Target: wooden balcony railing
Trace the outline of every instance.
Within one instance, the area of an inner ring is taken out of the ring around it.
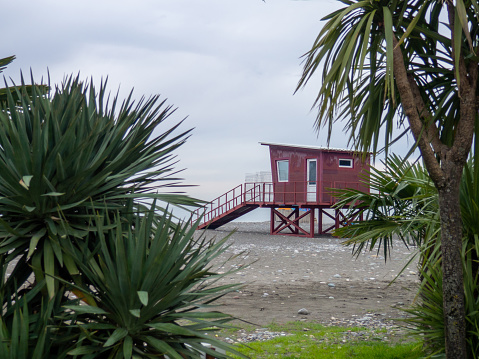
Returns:
[[[263,206],[316,206],[321,205],[325,206],[334,204],[336,200],[332,192],[335,189],[343,189],[347,188],[354,189],[368,190],[367,186],[361,182],[333,181],[322,181],[317,187],[309,186],[307,182],[303,181],[287,182],[276,183],[268,182],[246,183],[237,186],[231,190],[213,200],[203,207],[198,209],[193,213],[192,222],[194,222],[202,215],[201,223],[207,223],[234,211],[244,206],[250,205]]]

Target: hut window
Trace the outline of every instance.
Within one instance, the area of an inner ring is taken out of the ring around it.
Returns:
[[[278,182],[288,182],[289,166],[289,161],[287,160],[281,160],[276,162],[277,166]]]
[[[339,159],[339,167],[348,168],[353,168],[353,160],[351,159]]]

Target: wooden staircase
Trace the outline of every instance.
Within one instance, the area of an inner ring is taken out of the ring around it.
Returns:
[[[362,184],[358,182],[335,181],[333,182],[320,182],[319,188],[327,188],[324,190],[315,190],[312,192],[308,192],[305,180],[295,182],[282,183],[262,182],[245,183],[238,186],[212,201],[205,206],[193,212],[192,223],[199,221],[198,229],[215,229],[259,207],[269,207],[278,216],[282,216],[275,210],[282,207],[306,208],[310,210],[316,208],[322,210],[326,208],[331,208],[335,202],[335,198],[330,189],[352,188],[357,190]],[[283,218],[283,222],[288,224],[287,227],[292,226],[296,226],[298,230],[301,230],[298,223],[294,224],[291,220]],[[274,230],[274,224],[272,224],[271,234],[276,234],[281,230]]]
[[[215,229],[223,225],[240,217],[245,214],[250,212],[258,207],[258,205],[252,205],[244,204],[240,206],[221,215],[208,222],[201,224],[197,229],[202,229],[206,228],[211,229]]]
[[[201,219],[198,229],[215,229],[257,208],[271,203],[270,198],[272,198],[272,183],[246,183],[238,186],[212,201],[204,207],[197,210],[193,213],[192,224],[199,219]]]

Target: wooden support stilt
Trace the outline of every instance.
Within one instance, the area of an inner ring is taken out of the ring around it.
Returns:
[[[315,214],[315,209],[313,208],[309,210],[310,216],[310,232],[312,238],[314,236]]]
[[[299,208],[297,207],[295,207],[293,211],[292,218],[293,216],[293,222],[290,223],[295,223],[292,228],[289,224],[288,227],[288,229],[292,231],[294,234],[298,235],[299,233],[298,226],[299,228],[299,219],[298,221],[299,213]],[[290,218],[289,215],[288,218]]]
[[[270,234],[273,235],[274,233],[275,214],[275,212],[272,207],[271,211],[270,222]]]
[[[322,208],[318,208],[318,228],[317,232],[318,234],[322,234],[323,232],[323,228],[322,230],[323,224],[323,210]]]
[[[340,211],[337,209],[335,209],[335,229],[338,229],[340,225],[340,221],[339,216]]]
[[[271,225],[271,234],[276,235],[276,234],[287,235],[300,236],[313,237],[314,233],[314,222],[309,232],[300,226],[300,220],[309,214],[311,214],[311,209],[309,209],[303,214],[299,216],[299,208],[296,207],[288,216],[284,215],[275,208],[271,208],[271,216],[272,220]],[[275,224],[276,218],[280,221],[278,225]],[[314,220],[314,213],[313,215],[313,222]],[[284,231],[290,231],[285,233]]]
[[[315,231],[315,221],[316,217],[315,212],[315,208],[308,208],[306,212],[301,215],[298,207],[294,207],[292,211],[288,215],[284,215],[275,208],[271,208],[271,213],[270,234],[274,235],[279,234],[284,235],[314,237]],[[354,224],[354,222],[363,220],[363,215],[359,210],[352,216],[347,219],[344,213],[338,209],[334,209],[334,216],[325,211],[332,208],[318,208],[318,215],[317,220],[318,224],[317,229],[317,234],[328,234],[334,229]],[[309,214],[310,217],[309,231],[300,226],[300,220]],[[334,223],[323,231],[323,225],[324,221],[323,216],[329,217]]]
[[[335,221],[335,216],[333,216],[327,212],[326,213],[325,208],[320,208],[320,213],[321,221],[322,223],[322,216],[325,215],[334,221]],[[322,228],[322,224],[321,227],[321,231],[319,231],[320,234],[324,234],[329,233],[334,227],[335,229],[335,224],[333,224],[333,225],[329,227],[324,230]]]
[[[318,234],[325,234],[330,233],[333,229],[337,229],[341,227],[347,226],[352,224],[358,220],[362,221],[364,216],[357,211],[353,216],[351,216],[348,220],[342,211],[338,209],[334,209],[334,216],[325,211],[330,208],[319,208],[318,223]],[[327,228],[323,230],[322,227],[323,219],[323,215],[328,217],[334,221],[332,225]]]
[[[355,222],[359,220],[362,221],[363,219],[363,215],[359,210],[354,213],[350,215],[349,219],[347,219],[343,212],[339,210],[338,209],[339,224],[343,227],[351,225]]]

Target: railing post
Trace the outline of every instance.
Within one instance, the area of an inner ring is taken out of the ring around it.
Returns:
[[[295,182],[297,181],[293,182],[294,190],[294,202],[296,205],[297,201],[297,182]]]

